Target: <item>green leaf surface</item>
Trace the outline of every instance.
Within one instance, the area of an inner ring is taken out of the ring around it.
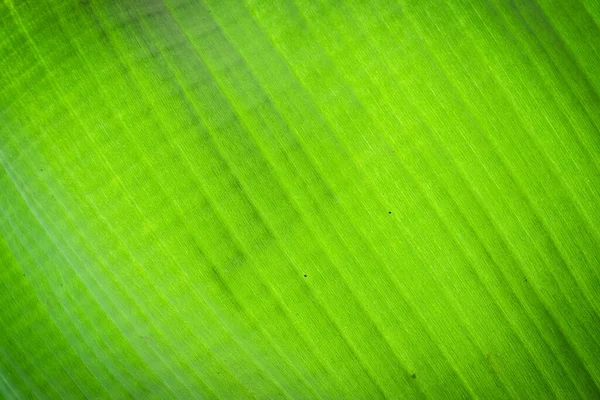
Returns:
[[[0,5],[0,398],[274,399],[479,398],[600,398],[600,3],[596,0],[452,0],[447,2],[404,0],[3,0]]]

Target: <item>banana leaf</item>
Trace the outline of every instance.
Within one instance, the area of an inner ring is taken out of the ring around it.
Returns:
[[[594,0],[124,0],[3,0],[0,4],[0,398],[276,399],[481,398],[600,398],[600,2]]]

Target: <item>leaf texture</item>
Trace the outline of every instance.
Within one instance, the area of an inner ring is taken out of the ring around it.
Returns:
[[[408,0],[42,0],[34,2],[3,0],[0,6],[0,396],[7,398],[294,398],[303,399],[444,398],[596,398],[600,397],[600,5],[597,0],[491,0],[435,2]]]

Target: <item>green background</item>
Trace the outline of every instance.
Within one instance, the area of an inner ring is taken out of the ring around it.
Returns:
[[[413,0],[38,0],[3,0],[0,6],[0,398],[326,398],[600,398],[600,3],[596,0]]]

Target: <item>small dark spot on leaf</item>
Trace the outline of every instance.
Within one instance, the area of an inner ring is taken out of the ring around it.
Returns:
[[[304,274],[304,277],[307,277],[307,274]]]
[[[152,337],[149,335],[140,335],[140,336],[147,344],[151,344],[153,341]]]
[[[390,211],[388,211],[388,214],[392,214],[392,212]]]
[[[411,376],[412,379],[416,379],[417,376],[416,373],[413,373]]]
[[[525,276],[524,281],[526,281],[527,283],[528,280]]]

